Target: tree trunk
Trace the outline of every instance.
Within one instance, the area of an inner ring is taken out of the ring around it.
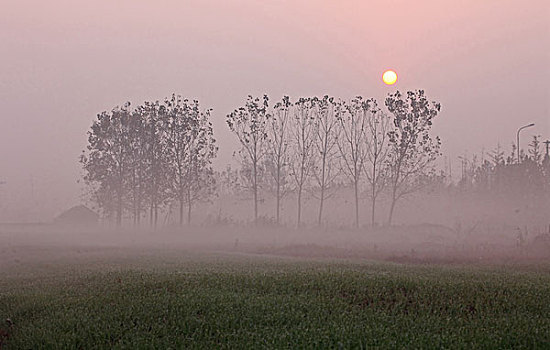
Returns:
[[[154,207],[154,200],[152,195],[151,199],[149,211],[149,223],[152,228],[154,225],[153,219]]]
[[[133,170],[132,173],[132,180],[131,184],[132,188],[131,190],[132,196],[132,212],[133,226],[136,227],[137,225],[137,209],[136,211],[137,203],[137,192],[136,187],[137,187],[136,183],[136,179],[135,170]]]
[[[191,223],[192,204],[192,202],[190,199],[188,203],[187,220],[187,224],[190,225]]]
[[[399,182],[400,179],[402,159],[399,159],[399,160],[395,169],[394,174],[394,178],[392,182],[392,199],[388,218],[387,225],[390,226],[392,222],[394,211],[395,205],[398,198],[397,194]]]
[[[257,161],[254,161],[253,168],[253,173],[254,171],[253,178],[253,183],[254,203],[254,222],[256,226],[258,223],[258,198],[257,194],[258,190],[257,185]]]
[[[141,193],[138,193],[137,208],[137,224],[138,228],[140,226],[141,216]],[[141,188],[140,189],[141,191]]]
[[[375,216],[376,196],[377,198],[376,190],[377,190],[376,186],[377,182],[376,173],[376,161],[377,157],[376,156],[373,162],[373,168],[371,178],[372,185],[371,200],[372,207],[371,210],[371,227],[375,227]]]
[[[355,227],[358,228],[359,228],[359,201],[358,186],[358,182],[357,178],[354,182],[354,186],[355,202]]]
[[[323,152],[322,168],[321,181],[321,186],[320,203],[318,217],[318,226],[321,226],[323,207],[324,203],[325,185],[325,178],[326,158],[326,152]],[[325,150],[327,147],[325,143],[325,145]]]
[[[158,219],[158,205],[159,204],[155,203],[154,208],[154,225],[155,229],[157,227]]]
[[[322,216],[324,201],[324,194],[325,190],[323,185],[321,188],[320,201],[320,203],[318,215],[318,226],[321,226]]]
[[[280,223],[280,190],[278,185],[277,190],[276,207],[276,222],[278,226]]]
[[[122,222],[122,195],[119,190],[117,201],[117,208],[116,219],[116,223],[117,227],[120,227]]]
[[[302,190],[302,186],[299,186],[298,192],[297,207],[297,227],[299,228],[301,225],[301,204]]]
[[[392,199],[388,218],[387,225],[390,226],[392,222],[394,210],[397,199],[397,190],[398,178],[397,178],[393,181],[392,192]]]
[[[136,227],[137,227],[137,218],[138,214],[137,209],[137,192],[134,184],[133,195],[133,202],[132,206],[133,210],[133,226]]]
[[[183,214],[184,202],[183,195],[180,195],[179,204],[180,204],[179,223],[180,226],[183,226]]]
[[[376,198],[373,192],[372,202],[371,215],[371,226],[374,227],[375,227],[375,214]]]
[[[277,178],[276,183],[277,181],[276,200],[276,222],[278,226],[280,223],[280,164],[278,164],[277,167]]]
[[[371,211],[371,227],[374,227],[375,225],[375,217],[376,197],[376,187],[374,177],[373,178],[372,184],[371,201],[372,206]]]
[[[387,225],[389,226],[391,225],[394,211],[394,208],[396,203],[396,199],[394,198],[392,198],[389,214]]]
[[[188,205],[187,218],[187,224],[190,225],[191,223],[191,219],[192,205],[191,190],[189,186],[188,191],[188,196],[187,200]]]

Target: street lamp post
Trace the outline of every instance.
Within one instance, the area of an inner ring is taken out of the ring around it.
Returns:
[[[534,123],[530,123],[530,124],[520,127],[517,132],[517,156],[518,164],[519,164],[521,160],[520,159],[520,131],[526,128],[531,127],[535,125]]]

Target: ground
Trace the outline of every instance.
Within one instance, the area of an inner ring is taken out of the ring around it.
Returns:
[[[349,258],[282,256],[223,251],[198,252],[194,249],[163,246],[108,247],[17,244],[12,239],[9,246],[4,245],[0,284],[0,342],[5,349],[34,348],[132,348],[362,348],[371,347],[394,348],[548,348],[550,344],[550,266],[547,262],[495,264],[439,264],[380,262],[355,257]]]

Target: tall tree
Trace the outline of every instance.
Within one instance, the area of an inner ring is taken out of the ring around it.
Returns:
[[[94,121],[88,134],[88,154],[83,154],[80,160],[85,171],[84,179],[93,189],[93,198],[109,217],[115,216],[116,225],[120,226],[122,222],[125,194],[125,180],[130,169],[129,134],[129,127],[131,115],[129,108],[131,104],[127,103],[121,107],[114,108],[111,112],[103,112],[97,115],[97,120]]]
[[[187,205],[187,223],[191,224],[191,213],[194,202],[208,198],[214,190],[214,176],[212,168],[212,159],[216,156],[217,150],[211,124],[209,120],[211,110],[201,111],[198,100],[190,101],[174,94],[164,102],[168,116],[166,139],[168,149],[171,186],[171,198],[179,203],[179,223],[183,226],[184,218],[184,209]]]
[[[433,173],[433,163],[440,154],[440,147],[441,143],[439,137],[433,137],[430,133],[434,119],[438,114],[441,107],[439,103],[429,101],[423,90],[409,91],[404,96],[398,91],[387,96],[385,103],[393,118],[393,126],[388,134],[390,143],[387,162],[390,180],[391,201],[387,225],[391,224],[396,202],[404,196],[418,190],[424,185],[423,178]]]
[[[369,113],[367,120],[367,137],[365,138],[367,143],[366,152],[365,172],[367,181],[369,186],[369,191],[371,202],[371,226],[375,225],[376,202],[378,197],[384,189],[386,184],[387,176],[386,158],[388,151],[388,133],[390,126],[390,119],[388,115],[381,111],[377,104],[376,100],[372,99],[361,102],[368,105],[364,107]]]
[[[190,123],[191,129],[189,130],[190,136],[189,142],[190,148],[187,172],[185,179],[186,187],[187,219],[187,223],[191,224],[191,212],[195,202],[205,200],[211,197],[215,191],[215,181],[214,172],[212,166],[212,161],[216,156],[218,150],[213,133],[212,125],[209,119],[212,110],[200,111],[198,101],[193,101],[189,110],[192,123]]]
[[[342,105],[329,96],[325,96],[321,99],[315,101],[316,107],[316,121],[317,123],[315,139],[315,144],[318,160],[313,170],[314,177],[317,183],[319,191],[319,206],[317,224],[320,226],[322,222],[322,218],[325,200],[330,197],[329,191],[339,173],[337,165],[337,159],[339,155],[337,144],[337,140],[339,135],[339,122],[338,117],[341,112]]]
[[[191,156],[191,146],[192,138],[191,131],[194,120],[191,116],[190,110],[194,107],[189,105],[188,101],[181,98],[181,96],[172,95],[171,98],[165,101],[168,117],[167,145],[171,159],[170,166],[172,174],[172,197],[179,202],[179,224],[183,225],[188,172],[192,171],[189,166]]]
[[[316,101],[311,98],[301,98],[295,103],[291,127],[292,138],[291,171],[295,183],[297,195],[297,227],[301,226],[302,206],[302,202],[304,191],[315,163],[315,151],[314,153],[316,130],[317,126],[315,116]]]
[[[337,144],[340,152],[341,166],[343,173],[345,173],[351,183],[354,192],[355,214],[355,227],[359,228],[359,204],[360,186],[364,169],[364,165],[367,158],[367,137],[368,119],[370,115],[371,100],[365,100],[361,97],[355,97],[350,103],[345,105],[345,112],[338,117],[341,129]]]
[[[280,216],[282,201],[288,187],[288,173],[287,169],[289,165],[288,152],[289,134],[288,136],[290,115],[292,106],[289,96],[284,96],[281,100],[274,105],[272,118],[268,120],[267,134],[268,146],[266,167],[273,181],[273,185],[276,199],[276,223],[280,225]]]
[[[241,145],[241,149],[239,152],[241,163],[250,166],[250,180],[253,194],[254,210],[254,222],[258,224],[259,178],[260,164],[267,152],[267,123],[270,117],[268,113],[268,98],[265,94],[262,98],[256,98],[249,96],[244,106],[237,109],[226,117],[226,121],[229,128],[237,137]]]
[[[141,221],[141,217],[145,209],[144,202],[146,199],[146,173],[147,175],[144,159],[146,158],[147,146],[145,135],[145,127],[143,118],[138,111],[133,111],[130,119],[129,128],[129,133],[128,152],[130,159],[130,173],[127,180],[129,207],[130,208],[134,226],[139,226]]]
[[[138,109],[144,121],[145,129],[144,135],[146,140],[147,152],[144,160],[146,165],[147,173],[147,192],[149,203],[149,222],[152,227],[156,227],[158,220],[158,214],[160,209],[166,202],[168,198],[169,185],[168,174],[168,154],[167,150],[166,137],[168,117],[166,111],[166,106],[156,101],[154,102],[146,102],[141,106]]]

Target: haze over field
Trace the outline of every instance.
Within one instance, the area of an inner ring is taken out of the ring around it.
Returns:
[[[0,14],[0,40],[2,47],[0,70],[0,181],[7,181],[0,188],[0,221],[49,221],[62,210],[79,202],[82,185],[77,183],[81,173],[77,159],[86,142],[86,133],[97,113],[132,100],[135,106],[146,100],[161,100],[174,92],[200,100],[203,108],[213,108],[212,120],[220,151],[214,165],[220,168],[233,161],[232,155],[239,145],[225,124],[225,116],[242,103],[246,95],[268,93],[275,101],[285,94],[296,97],[327,94],[347,99],[359,94],[382,101],[387,93],[422,88],[444,108],[433,131],[443,139],[443,151],[459,173],[458,156],[466,152],[479,153],[482,148],[491,149],[498,143],[508,150],[519,126],[532,122],[537,125],[524,133],[525,141],[532,135],[550,136],[550,20],[550,6],[547,1],[469,1],[453,2],[431,1],[268,1],[97,1],[86,3],[67,1],[7,1],[3,2]],[[399,82],[393,87],[384,86],[379,78],[386,68],[394,68],[399,73]]]
[[[546,0],[340,0],[50,0],[2,0],[0,6],[0,349],[71,348],[315,348],[550,348],[550,2]]]

